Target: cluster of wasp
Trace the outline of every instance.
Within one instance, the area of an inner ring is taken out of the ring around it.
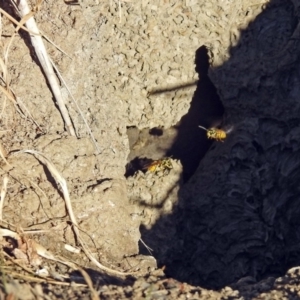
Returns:
[[[173,167],[172,163],[170,158],[167,157],[162,159],[151,161],[153,162],[146,163],[143,165],[142,170],[145,171],[149,171],[155,173],[161,172],[164,174],[169,173],[169,172]],[[233,129],[231,128],[227,130],[220,129],[213,127],[208,129],[202,126],[199,126],[200,128],[205,130],[207,133],[207,138],[210,139],[214,139],[214,140],[223,142],[226,138],[228,133]]]
[[[148,171],[156,174],[161,173],[165,175],[169,174],[170,170],[173,169],[171,158],[168,157],[156,160],[145,158],[141,158],[137,157],[137,158],[130,162],[127,166],[127,170],[125,176],[132,176],[136,171],[140,170],[144,172]],[[228,130],[219,129],[215,127],[208,128],[208,129],[202,126],[198,126],[207,132],[207,138],[212,139],[223,142],[226,138],[228,133],[232,130],[232,127]]]

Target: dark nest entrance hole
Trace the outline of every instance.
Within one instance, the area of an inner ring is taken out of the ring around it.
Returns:
[[[196,90],[193,96],[188,113],[182,117],[179,123],[171,129],[153,128],[139,132],[136,128],[129,128],[128,132],[129,140],[134,139],[138,139],[138,134],[143,135],[144,144],[158,143],[161,142],[170,145],[166,150],[163,156],[171,157],[181,161],[183,168],[183,178],[185,182],[191,177],[196,170],[201,160],[211,145],[211,141],[207,140],[206,133],[197,126],[201,125],[208,128],[213,126],[217,126],[221,124],[224,110],[216,89],[208,76],[209,60],[207,48],[203,46],[196,51],[195,60],[196,70],[199,75],[199,79]],[[125,177],[132,176],[137,170],[141,170],[144,162],[146,158],[136,156],[127,164]],[[170,130],[177,134],[169,134]],[[149,153],[155,156],[156,153]],[[154,157],[147,157],[148,159]]]

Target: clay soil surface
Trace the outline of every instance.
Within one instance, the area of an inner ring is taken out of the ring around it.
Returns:
[[[267,299],[299,299],[299,217],[294,195],[299,194],[297,173],[299,136],[298,92],[299,76],[299,4],[295,1],[152,0],[96,1],[43,1],[34,15],[49,56],[57,68],[55,75],[76,136],[69,134],[58,105],[32,44],[29,33],[22,29],[15,34],[16,27],[6,15],[20,21],[20,16],[12,1],[0,0],[1,14],[1,149],[0,175],[2,215],[1,234],[0,299]],[[226,124],[232,133],[224,143],[207,140],[205,131],[197,126],[220,127]],[[65,180],[76,224],[65,201],[66,193],[57,175]],[[166,168],[163,160],[155,169],[148,164],[167,157],[171,167]],[[28,1],[32,9],[36,1]]]

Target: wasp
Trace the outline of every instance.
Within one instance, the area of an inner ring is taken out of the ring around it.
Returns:
[[[170,158],[167,158],[169,157],[161,159],[152,161],[152,162],[144,164],[143,169],[145,171],[149,171],[154,173],[163,172],[163,174],[168,174],[173,167],[172,163]]]
[[[233,129],[231,128],[228,130],[219,129],[214,127],[208,129],[202,126],[199,126],[200,128],[205,130],[207,133],[207,138],[210,139],[216,139],[214,140],[224,142],[225,138],[226,140],[227,134]]]

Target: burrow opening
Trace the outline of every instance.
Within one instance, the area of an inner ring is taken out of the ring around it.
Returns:
[[[224,109],[216,88],[208,76],[209,60],[207,47],[203,46],[196,51],[195,58],[195,69],[199,76],[196,89],[192,98],[188,112],[181,119],[176,125],[171,128],[158,127],[154,128],[139,130],[134,126],[127,128],[127,132],[130,143],[130,149],[129,160],[126,169],[125,177],[132,176],[137,170],[141,170],[144,164],[147,159],[156,159],[166,157],[170,157],[180,160],[183,167],[183,178],[184,182],[188,181],[196,170],[201,160],[204,156],[212,142],[207,139],[205,131],[199,129],[198,124],[208,128],[214,126],[219,126],[222,122],[222,118],[224,113]],[[152,146],[156,143],[156,147]],[[160,149],[159,153],[156,149]]]

